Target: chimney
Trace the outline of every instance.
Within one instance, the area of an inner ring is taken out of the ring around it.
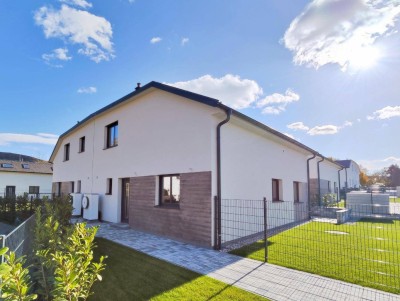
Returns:
[[[138,91],[141,87],[141,83],[137,83],[137,88],[136,86],[135,91]]]

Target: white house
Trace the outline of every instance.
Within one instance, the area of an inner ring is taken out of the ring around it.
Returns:
[[[14,196],[28,194],[36,196],[41,196],[46,195],[50,196],[52,188],[52,164],[42,160],[28,156],[17,154],[0,152],[0,196],[7,197],[12,197]]]
[[[90,115],[60,136],[50,159],[54,163],[53,192],[58,194],[74,192],[99,195],[102,220],[114,222],[127,222],[131,227],[206,246],[213,246],[216,230],[214,197],[218,200],[224,199],[259,200],[265,197],[278,209],[284,204],[296,208],[297,204],[308,203],[308,181],[307,166],[309,159],[318,153],[310,148],[222,104],[218,100],[155,82],[151,82],[118,100]],[[299,218],[293,211],[285,215],[294,221]]]
[[[360,169],[358,165],[355,161],[351,160],[337,160],[335,161],[343,167],[344,168],[340,172],[341,181],[340,186],[341,189],[345,188],[348,189],[359,189],[360,187]]]
[[[329,159],[322,156],[315,156],[317,157],[310,161],[310,197],[313,202],[317,204],[322,204],[323,197],[327,194],[334,194],[338,195],[338,185],[341,180],[339,177],[339,171],[341,170],[342,166],[335,162]]]

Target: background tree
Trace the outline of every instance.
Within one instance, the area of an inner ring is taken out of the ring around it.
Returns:
[[[398,165],[397,164],[393,164],[386,168],[385,169],[385,174],[388,180],[388,186],[392,187],[399,186],[400,186],[400,169]]]
[[[362,166],[360,164],[360,175],[359,177],[360,181],[360,185],[365,186],[367,186],[369,182],[368,170]]]

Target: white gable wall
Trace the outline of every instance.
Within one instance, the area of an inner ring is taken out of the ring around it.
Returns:
[[[359,175],[360,177],[360,171],[358,165],[351,161],[350,166],[350,167],[346,169],[347,171],[347,188],[359,188],[360,186]],[[341,180],[341,188],[345,188],[346,177],[346,173],[344,169],[340,172]]]
[[[51,193],[52,185],[52,174],[23,173],[17,172],[0,172],[0,196],[3,196],[5,192],[6,186],[16,186],[16,195],[22,195],[29,192],[29,186],[39,186],[39,193]]]
[[[53,182],[76,181],[81,180],[81,193],[100,193],[100,207],[103,219],[113,222],[120,222],[120,182],[122,178],[192,172],[209,171],[215,168],[212,160],[215,150],[211,137],[219,120],[206,117],[220,110],[172,94],[157,90],[147,93],[143,93],[136,99],[95,118],[63,139],[61,146],[55,156]],[[113,148],[105,149],[105,127],[118,120],[119,129],[118,146]],[[106,178],[113,178],[113,195],[106,195]],[[79,139],[82,135],[86,137],[86,151],[78,154]],[[71,144],[69,161],[63,162],[64,146],[67,142]]]

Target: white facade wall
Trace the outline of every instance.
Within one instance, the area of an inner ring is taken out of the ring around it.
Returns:
[[[340,168],[339,166],[325,159],[324,161],[320,162],[319,166],[320,170],[320,180],[323,181],[329,181],[331,186],[331,193],[336,193],[335,188],[335,187],[339,187],[339,177],[338,172]],[[310,161],[310,179],[318,179],[318,171],[317,162],[321,160],[320,158],[316,157],[315,159],[311,160]],[[343,178],[341,177],[340,181],[342,182]]]
[[[138,98],[131,102],[126,102],[122,105],[95,118],[64,138],[54,158],[53,182],[74,181],[76,187],[76,181],[81,180],[81,193],[96,193],[100,195],[100,209],[104,220],[114,222],[120,222],[121,202],[121,182],[123,178],[142,176],[207,171],[214,170],[215,144],[211,139],[219,119],[209,116],[221,110],[159,90],[141,93]],[[105,149],[105,136],[106,126],[118,120],[119,129],[118,146],[111,148]],[[70,160],[63,163],[64,147],[66,143],[70,143]],[[112,178],[113,184],[113,190],[111,195],[106,195],[106,184],[107,178]],[[84,135],[86,142],[85,152],[78,154],[79,140]]]
[[[5,193],[6,186],[16,186],[16,195],[22,195],[29,192],[29,186],[39,186],[39,193],[51,193],[52,185],[52,175],[50,174],[26,173],[14,172],[0,172],[0,197]]]
[[[307,202],[307,176],[306,163],[310,153],[302,149],[298,148],[263,130],[233,117],[230,122],[222,126],[221,143],[222,199],[237,199],[238,207],[222,208],[222,227],[226,230],[222,238],[223,242],[237,238],[241,236],[246,236],[260,232],[260,227],[263,223],[263,208],[261,202],[253,202],[250,200],[261,200],[265,197],[269,202],[268,219],[273,222],[268,227],[275,227],[295,221],[296,209],[294,202],[294,196],[293,181],[300,182],[300,202]],[[272,202],[272,179],[281,180],[281,198],[283,202]],[[233,218],[241,220],[234,225]],[[229,201],[222,202],[229,207]]]
[[[351,161],[349,168],[346,168],[347,172],[347,188],[359,188],[360,186],[360,181],[359,179],[360,175],[360,171],[358,166],[355,162]],[[346,172],[344,168],[340,173],[341,179],[341,188],[345,188],[346,176]]]

